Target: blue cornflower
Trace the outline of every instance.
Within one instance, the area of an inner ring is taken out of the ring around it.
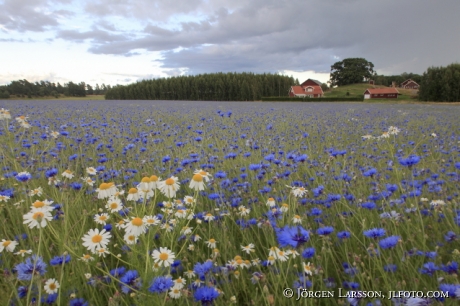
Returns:
[[[73,298],[75,299],[71,299],[69,303],[69,306],[87,306],[89,305],[87,301],[86,301],[82,298]]]
[[[375,208],[376,206],[377,205],[373,202],[364,202],[366,203],[362,203],[361,206],[363,208],[365,208],[371,210]]]
[[[77,190],[81,190],[82,186],[82,184],[77,182],[73,182],[69,184],[73,189],[79,191]]]
[[[58,174],[58,170],[56,168],[52,168],[46,171],[45,172],[45,177],[48,178],[56,176]]]
[[[311,258],[315,255],[315,248],[313,247],[309,247],[311,248],[306,248],[302,253],[302,257],[306,259]]]
[[[157,277],[153,280],[151,285],[148,289],[150,292],[159,294],[167,291],[174,286],[174,282],[173,282],[171,277],[164,276],[160,276],[158,277]]]
[[[384,266],[384,271],[389,272],[395,272],[397,269],[397,265],[393,264],[389,264]]]
[[[63,263],[67,263],[71,260],[71,256],[69,255],[64,255],[62,256],[56,256],[50,260],[50,264],[51,266],[62,265]]]
[[[141,280],[137,271],[135,270],[128,270],[120,279],[121,283],[122,283],[121,287],[121,291],[126,294],[130,293],[132,289],[130,288],[139,289],[141,286]]]
[[[379,241],[379,243],[380,247],[384,249],[391,248],[395,247],[397,244],[400,238],[399,236],[391,236],[386,238],[385,238]]]
[[[219,171],[217,172],[213,175],[217,178],[226,178],[227,176],[225,172],[223,171]]]
[[[261,166],[260,164],[250,164],[248,168],[249,168],[249,170],[255,171],[260,170]]]
[[[453,261],[445,265],[441,265],[441,270],[449,274],[458,274],[458,263],[454,261]]]
[[[381,228],[375,228],[368,230],[364,231],[364,235],[369,238],[376,238],[383,237],[387,234],[386,233],[385,229]]]
[[[460,288],[460,284],[449,284],[443,283],[439,285],[439,290],[443,292],[447,292],[449,293],[448,295],[450,299],[457,297],[459,297],[458,292]]]
[[[433,262],[429,262],[423,265],[423,267],[418,271],[422,274],[426,274],[432,276],[435,271],[439,270],[439,267]]]
[[[368,177],[372,177],[377,173],[377,169],[373,168],[372,168],[368,170],[363,173],[364,176]]]
[[[52,294],[48,294],[46,298],[46,300],[43,296],[41,299],[41,303],[45,303],[50,305],[56,302],[58,295],[59,294],[56,293]]]
[[[207,286],[205,287],[201,287],[196,290],[194,294],[195,301],[200,302],[204,305],[212,305],[213,302],[219,295],[218,291],[213,287],[209,287]]]
[[[410,167],[419,163],[420,159],[420,157],[415,155],[410,155],[409,157],[405,158],[399,158],[398,161],[402,166],[405,166]]]
[[[452,231],[449,231],[444,237],[447,242],[451,242],[456,240],[457,239],[457,235]]]
[[[18,274],[18,280],[31,280],[33,276],[33,273],[38,274],[42,276],[46,273],[46,263],[41,259],[43,258],[35,255],[35,254],[30,257],[26,259],[26,261],[16,265],[15,268]]]
[[[194,271],[200,278],[204,278],[205,274],[209,272],[213,266],[213,265],[212,261],[207,261],[202,264],[200,263],[196,263],[194,266]]]
[[[119,267],[111,270],[110,273],[112,276],[117,278],[121,276],[126,272],[126,268],[122,266],[123,267]]]
[[[327,236],[327,235],[331,234],[334,230],[335,229],[331,226],[325,226],[327,227],[322,227],[318,229],[317,229],[316,233],[319,235]]]
[[[337,232],[337,237],[342,240],[345,239],[350,238],[351,236],[350,232],[346,231],[342,231],[338,233]]]
[[[285,227],[276,231],[277,239],[280,247],[285,247],[289,245],[295,248],[300,246],[309,240],[309,232],[301,226],[292,227],[286,226]]]
[[[19,173],[15,176],[16,180],[20,181],[21,182],[25,182],[31,179],[32,177],[33,176],[29,173],[27,172],[21,172]]]

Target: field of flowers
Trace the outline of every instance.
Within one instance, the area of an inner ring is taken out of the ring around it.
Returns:
[[[460,258],[460,107],[444,105],[402,105],[351,103],[237,103],[162,101],[0,101],[0,207],[2,224],[0,234],[0,263],[3,273],[0,279],[0,305],[294,305],[458,305],[460,296],[458,265]]]

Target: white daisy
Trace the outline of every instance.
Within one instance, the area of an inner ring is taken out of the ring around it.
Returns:
[[[130,188],[128,192],[127,201],[138,201],[140,198],[140,196],[137,188]]]
[[[47,208],[32,208],[32,210],[28,213],[22,216],[24,220],[23,224],[27,224],[30,228],[35,228],[33,227],[41,228],[46,227],[47,223],[47,221],[51,221],[53,217],[52,216],[50,212]]]
[[[92,167],[88,167],[87,169],[86,167],[86,173],[89,175],[95,175],[97,174],[97,170],[96,169]]]
[[[126,219],[125,220],[126,224],[125,222],[124,228],[126,233],[132,234],[136,236],[137,237],[144,233],[145,233],[146,230],[148,225],[147,224],[142,218],[136,217],[132,217],[132,220]]]
[[[205,242],[209,248],[215,248],[216,246],[217,241],[214,239],[213,238],[209,239],[209,240]]]
[[[176,299],[180,298],[181,296],[181,292],[180,288],[178,288],[174,286],[172,287],[174,288],[171,288],[168,294],[171,298]]]
[[[32,196],[30,197],[37,195],[37,196],[41,196],[43,192],[43,189],[40,187],[33,189],[29,191],[29,196]]]
[[[293,189],[292,187],[292,192],[294,195],[294,196],[299,198],[305,195],[308,191],[309,190],[307,190],[303,187],[294,187]]]
[[[167,197],[169,198],[173,198],[176,196],[176,192],[179,190],[179,186],[178,179],[177,177],[171,176],[171,177],[163,181],[159,182],[159,183],[158,187],[163,194]]]
[[[72,179],[74,176],[73,172],[70,170],[68,169],[66,170],[62,173],[63,178],[64,177],[65,178]]]
[[[300,216],[298,215],[294,215],[293,219],[292,217],[292,221],[295,225],[296,224],[302,223],[302,220]]]
[[[99,232],[99,229],[95,228],[97,229],[90,229],[86,235],[82,238],[83,242],[83,246],[84,246],[90,251],[94,253],[97,248],[106,248],[106,247],[109,242],[109,240],[112,236],[110,232],[106,232],[105,228],[103,230]]]
[[[99,224],[106,225],[106,221],[109,219],[109,215],[106,213],[102,213],[100,214],[96,214],[94,217],[94,221],[98,223]]]
[[[254,247],[255,247],[253,243],[251,243],[246,246],[241,246],[242,251],[246,252],[248,254],[252,253],[250,252],[255,252]]]
[[[104,183],[100,184],[100,187],[96,189],[96,192],[98,192],[98,199],[103,199],[108,198],[116,194],[118,190],[113,182],[109,182],[111,183]]]
[[[155,263],[158,263],[163,266],[166,267],[170,266],[174,261],[175,257],[175,255],[172,251],[167,248],[160,247],[159,252],[158,250],[154,250],[152,254],[152,258],[154,259]]]
[[[92,180],[92,178],[88,177],[83,177],[85,178],[81,178],[87,185],[92,187],[92,185],[93,187],[95,182],[96,181]]]
[[[17,252],[13,254],[17,255],[21,255],[23,258],[25,255],[26,254],[32,254],[33,251],[30,249],[31,250],[26,250],[22,249]]]
[[[194,271],[193,270],[189,270],[185,272],[185,274],[188,278],[192,278],[196,276]]]
[[[189,188],[196,191],[200,191],[205,189],[204,178],[205,177],[200,174],[194,174],[191,181],[190,180]]]
[[[276,206],[276,204],[274,198],[270,198],[272,197],[268,198],[266,205],[270,207],[272,207]]]
[[[289,209],[289,205],[287,203],[283,203],[281,206],[280,211],[285,212],[287,212]]]
[[[127,232],[124,236],[124,240],[128,245],[135,244],[136,244],[137,241],[137,237],[135,235],[128,233]]]
[[[107,254],[111,254],[110,253],[107,248],[102,247],[97,248],[94,252],[93,250],[93,254],[96,254],[100,257],[106,257]]]
[[[39,209],[41,208],[45,210],[50,211],[54,210],[54,207],[50,205],[54,202],[52,201],[47,201],[49,200],[40,201],[38,200],[33,203],[32,204],[31,209]]]
[[[52,278],[47,280],[44,286],[44,290],[49,294],[52,294],[57,293],[59,288],[60,288],[60,284],[59,283],[56,279]]]
[[[183,201],[185,205],[189,206],[194,204],[196,203],[196,199],[195,199],[191,196],[185,196]]]
[[[4,195],[0,195],[0,202],[6,202],[11,198],[8,196]]]
[[[123,207],[123,206],[120,199],[112,196],[113,197],[110,197],[105,207],[112,213],[114,213],[119,211],[124,208]]]
[[[145,222],[147,226],[151,226],[160,224],[160,222],[161,222],[159,218],[155,216],[144,216],[143,221],[144,222]]]
[[[204,217],[205,220],[209,222],[215,220],[215,216],[211,215],[213,214],[207,213]]]
[[[14,240],[13,241],[9,240],[2,239],[2,240],[0,243],[0,252],[4,252],[2,251],[5,250],[9,252],[13,252],[15,248],[18,244],[18,242]]]
[[[186,280],[181,277],[180,277],[175,280],[173,280],[174,282],[174,287],[180,289],[182,289],[186,284]]]
[[[197,170],[196,171],[195,169],[194,174],[199,174],[204,178],[205,182],[208,182],[212,176],[212,175],[205,171],[201,169]]]
[[[153,176],[150,176],[150,181],[149,185],[151,190],[153,190],[157,189],[160,181],[160,178],[155,175],[151,175]]]

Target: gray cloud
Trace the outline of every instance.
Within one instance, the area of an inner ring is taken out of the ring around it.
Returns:
[[[58,26],[57,18],[60,16],[69,16],[72,12],[61,10],[53,11],[51,4],[52,0],[49,4],[47,0],[4,0],[0,5],[0,24],[6,29],[21,32],[31,31],[34,32],[43,32],[50,27]],[[54,1],[58,3],[63,1]]]

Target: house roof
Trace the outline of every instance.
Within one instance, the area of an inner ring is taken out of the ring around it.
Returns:
[[[291,86],[291,91],[293,91],[294,95],[302,94],[306,94],[304,89],[300,86]]]
[[[300,86],[291,86],[291,92],[292,90],[295,95],[311,95],[313,94],[318,95],[322,95],[323,93],[323,92],[320,86],[308,86],[304,87]],[[309,87],[314,88],[312,89],[314,90],[309,92],[305,89]]]
[[[308,79],[304,81],[301,85],[302,85],[308,81],[310,80],[314,82],[319,86],[323,85],[322,84],[320,81],[313,79]]]
[[[369,92],[369,94],[399,94],[399,92],[396,88],[390,87],[386,87],[388,88],[369,88],[363,93]]]
[[[412,82],[413,83],[417,85],[418,85],[418,83],[411,79],[407,79],[409,80],[405,80],[405,81],[401,83],[401,86],[404,86]]]

